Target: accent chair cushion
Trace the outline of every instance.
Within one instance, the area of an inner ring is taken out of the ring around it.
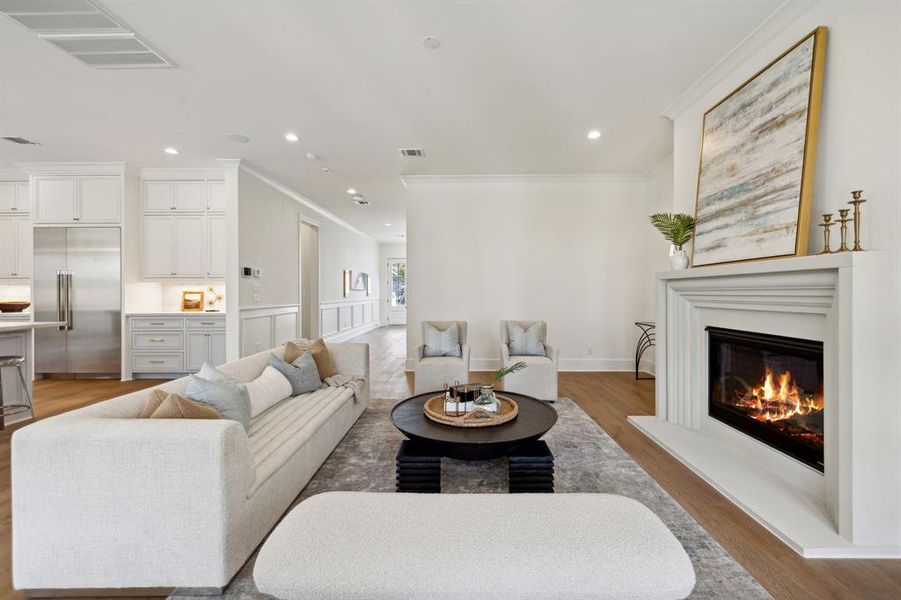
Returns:
[[[459,329],[456,322],[450,325],[447,329],[441,330],[428,323],[424,323],[423,357],[462,357],[462,352],[459,337]]]
[[[150,394],[145,405],[140,413],[139,412],[138,418],[150,418],[153,413],[159,408],[169,395],[169,394],[161,389],[153,389]]]
[[[279,370],[271,366],[266,366],[260,376],[254,380],[245,384],[250,400],[251,418],[255,417],[285,399],[292,396],[292,384]]]
[[[197,375],[190,375],[185,394],[189,399],[212,406],[220,415],[224,419],[234,420],[242,424],[246,431],[249,427],[251,416],[250,397],[246,386],[222,372],[205,363]]]
[[[190,400],[178,394],[168,394],[166,398],[150,417],[152,419],[217,419],[221,418],[218,412],[211,406]]]
[[[321,387],[322,383],[313,357],[310,352],[306,352],[290,364],[273,354],[269,355],[269,365],[285,376],[290,383],[293,396],[312,392]]]
[[[295,342],[288,341],[286,344],[284,355],[284,360],[289,363],[293,363],[305,352],[309,351],[316,364],[319,373],[319,377],[324,380],[328,377],[331,377],[339,373],[334,366],[329,352],[327,346],[322,338],[311,342],[304,340],[299,340]]]
[[[514,322],[507,323],[510,354],[517,356],[546,356],[547,352],[544,344],[541,339],[541,334],[542,322],[536,322],[526,328],[519,324]]]

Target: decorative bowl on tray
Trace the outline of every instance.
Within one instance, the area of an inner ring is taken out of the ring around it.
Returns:
[[[490,412],[476,405],[469,411],[464,414],[455,416],[449,415],[445,412],[445,397],[441,394],[428,399],[423,406],[423,411],[426,417],[435,422],[454,427],[482,427],[499,425],[513,420],[519,412],[518,404],[512,399],[496,393],[498,412]]]
[[[0,301],[0,312],[5,313],[19,313],[23,311],[29,307],[31,303],[27,301]]]

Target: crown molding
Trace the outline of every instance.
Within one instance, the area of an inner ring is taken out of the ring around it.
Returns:
[[[759,25],[692,84],[672,103],[663,110],[662,114],[673,120],[696,102],[726,76],[737,69],[756,52],[787,29],[789,25],[818,4],[821,0],[787,0],[778,7]]]
[[[633,183],[646,181],[646,176],[641,173],[600,173],[596,174],[509,174],[487,175],[408,175],[399,177],[405,187],[421,184],[450,183]]]
[[[246,162],[238,160],[240,170],[241,170],[255,177],[273,188],[290,197],[296,201],[337,224],[357,234],[374,241],[376,240],[370,235],[355,227],[346,221],[292,189],[285,184],[259,171]]]
[[[236,169],[241,167],[243,160],[239,158],[226,158],[222,159],[216,159],[216,162],[219,163],[222,168],[234,168]]]
[[[662,159],[648,170],[645,174],[646,179],[650,180],[657,176],[662,172],[666,170],[672,171],[674,162],[674,156],[671,152],[669,155]]]
[[[225,175],[224,168],[218,167],[183,168],[179,167],[172,168],[164,167],[160,168],[154,167],[140,169],[140,178],[143,180],[150,180],[159,179],[170,180],[223,179]]]
[[[29,175],[124,175],[131,170],[125,162],[38,162],[24,163],[18,162],[12,164]]]

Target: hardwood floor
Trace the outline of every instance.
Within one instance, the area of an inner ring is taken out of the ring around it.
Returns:
[[[875,560],[807,560],[800,557],[667,453],[627,423],[627,415],[654,414],[654,381],[635,381],[631,373],[561,373],[559,394],[572,398],[669,493],[775,597],[780,599],[837,598],[885,599],[901,597],[901,561]],[[404,372],[406,341],[404,327],[380,328],[353,340],[371,344],[371,392],[373,397],[403,399],[412,393],[412,374]],[[42,418],[152,385],[157,382],[75,381],[36,381],[35,404],[38,417]],[[9,430],[0,432],[0,475],[3,485],[0,495],[0,599],[22,600],[24,596],[11,590],[10,575],[10,513]],[[473,373],[473,381],[487,381],[489,373]]]

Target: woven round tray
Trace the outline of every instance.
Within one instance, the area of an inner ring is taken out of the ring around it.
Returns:
[[[500,394],[496,394],[500,404],[500,411],[496,413],[490,413],[481,408],[477,408],[460,416],[447,416],[444,411],[444,395],[439,395],[428,399],[423,406],[425,416],[431,420],[446,425],[457,427],[469,427],[467,428],[494,426],[509,422],[518,415],[518,405],[514,400]]]

